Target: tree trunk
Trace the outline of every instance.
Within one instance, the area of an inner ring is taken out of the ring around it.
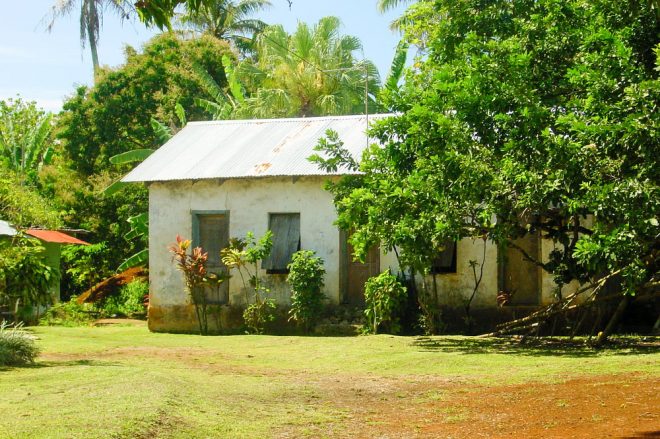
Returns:
[[[619,304],[609,322],[604,330],[598,334],[598,336],[594,344],[596,346],[600,346],[606,341],[609,336],[613,331],[621,318],[627,307],[630,301],[630,295],[625,295]]]

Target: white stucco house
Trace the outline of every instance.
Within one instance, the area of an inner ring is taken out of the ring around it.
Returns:
[[[287,264],[292,253],[300,249],[314,250],[324,261],[326,272],[324,293],[332,303],[359,304],[363,299],[363,284],[367,278],[387,269],[398,270],[395,255],[373,249],[365,263],[353,262],[345,235],[334,223],[336,215],[331,194],[324,190],[324,181],[348,173],[340,169],[336,175],[329,175],[307,160],[318,141],[328,129],[334,130],[354,157],[359,159],[369,142],[366,135],[367,123],[387,115],[357,115],[293,119],[192,122],[122,179],[126,182],[145,182],[149,190],[149,253],[150,291],[149,328],[154,331],[193,331],[196,327],[194,310],[188,299],[181,274],[176,268],[168,249],[178,234],[209,251],[209,269],[219,271],[224,270],[218,253],[232,237],[243,237],[250,231],[260,238],[269,228],[275,234],[272,255],[260,269],[270,286],[272,295],[279,303],[287,304],[290,294],[285,281]],[[533,306],[552,300],[553,281],[517,255],[511,254],[506,264],[498,263],[498,249],[487,242],[483,279],[473,307],[495,308],[497,292],[515,283],[517,305]],[[470,260],[482,261],[484,241],[463,240],[449,247],[438,259],[434,279],[441,305],[457,306],[471,294],[474,285]],[[234,275],[210,301],[219,305],[240,306],[244,303],[243,283]],[[551,249],[538,239],[523,244],[531,251],[549,253]]]

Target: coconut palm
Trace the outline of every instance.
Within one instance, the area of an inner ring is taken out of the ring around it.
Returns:
[[[241,107],[254,117],[299,117],[325,115],[362,113],[365,109],[365,97],[372,111],[376,110],[375,95],[380,85],[379,74],[373,63],[367,60],[361,61],[355,58],[354,53],[362,48],[359,38],[339,34],[340,22],[337,17],[325,17],[312,27],[300,21],[295,32],[290,36],[281,25],[270,26],[257,36],[256,53],[257,63],[245,62],[241,65],[241,77],[246,79],[246,90],[256,90]]]
[[[80,10],[80,42],[83,49],[88,45],[90,49],[94,71],[96,73],[99,67],[99,62],[97,48],[105,9],[111,9],[123,20],[128,19],[134,11],[133,2],[129,0],[58,0],[51,8],[50,14],[47,16],[48,22],[46,28],[50,32],[54,26],[56,20],[60,17],[70,15],[76,8],[79,4]]]
[[[270,6],[271,2],[267,0],[217,0],[212,4],[193,9],[188,5],[186,11],[178,20],[181,27],[198,32],[211,34],[219,39],[230,41],[243,53],[251,50],[253,37],[267,26],[265,22],[250,17],[256,13]]]
[[[419,0],[378,0],[377,7],[380,13],[383,14],[402,5],[410,4],[415,2]],[[402,27],[405,22],[405,15],[394,20],[390,24],[390,28],[394,31],[400,31]]]

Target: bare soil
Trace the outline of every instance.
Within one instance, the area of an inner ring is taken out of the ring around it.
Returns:
[[[390,383],[379,380],[353,380],[352,384],[337,382],[326,387],[326,398],[346,410],[347,414],[342,423],[346,430],[332,436],[364,438],[649,438],[660,438],[660,380],[639,375],[635,376],[613,375],[574,379],[554,384],[533,384],[497,386],[480,386],[462,382],[437,381],[431,378],[413,379]]]
[[[564,380],[553,378],[552,382],[499,385],[476,384],[468,377],[443,378],[417,375],[395,376],[343,373],[333,374],[257,367],[241,362],[228,366],[218,353],[214,362],[210,362],[202,348],[169,348],[141,346],[116,348],[84,356],[85,361],[144,357],[180,363],[208,374],[258,375],[290,384],[289,396],[299,404],[312,408],[329,409],[337,415],[335,420],[317,425],[291,426],[289,430],[274,431],[273,436],[281,438],[316,437],[349,438],[660,438],[660,377],[641,374],[619,374],[592,376],[580,376],[577,370],[575,377]],[[43,359],[52,361],[71,360],[80,355],[45,354]],[[140,322],[113,320],[97,324],[145,324]],[[151,426],[145,426],[145,437],[149,437]]]

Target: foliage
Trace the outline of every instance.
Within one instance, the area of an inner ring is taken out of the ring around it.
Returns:
[[[247,89],[254,91],[246,100],[240,114],[259,118],[280,117],[297,117],[363,113],[365,108],[365,86],[368,82],[368,103],[371,113],[376,110],[375,96],[380,86],[378,71],[371,61],[357,61],[353,54],[362,48],[359,38],[339,34],[340,22],[337,17],[325,17],[312,27],[301,21],[292,35],[288,34],[281,25],[270,26],[257,36],[256,61],[244,61],[240,67],[241,76]]]
[[[108,297],[105,301],[102,308],[103,313],[108,316],[119,315],[130,317],[138,315],[143,315],[145,311],[145,298],[149,293],[149,287],[147,282],[140,280],[135,280],[121,287],[118,295]]]
[[[6,220],[19,227],[43,227],[52,229],[56,229],[62,226],[62,219],[50,200],[40,195],[35,187],[26,185],[20,177],[13,172],[0,166],[0,219]]]
[[[200,247],[194,247],[189,255],[188,250],[191,245],[191,241],[184,239],[177,235],[175,244],[169,247],[170,252],[172,253],[178,269],[182,272],[187,292],[195,308],[197,318],[201,335],[208,335],[208,315],[207,300],[205,288],[207,284],[207,272],[206,265],[208,258],[208,254]]]
[[[131,227],[128,233],[124,237],[127,241],[136,240],[142,243],[144,247],[136,253],[127,258],[116,270],[120,272],[132,267],[139,266],[145,266],[148,262],[148,213],[143,213],[131,217],[127,219]]]
[[[33,363],[39,353],[39,349],[35,343],[35,337],[28,333],[23,329],[21,324],[11,326],[3,320],[0,324],[0,366],[19,366]]]
[[[399,329],[396,313],[401,309],[406,297],[406,288],[401,284],[397,278],[388,271],[386,271],[374,277],[369,278],[365,284],[365,308],[364,313],[368,323],[364,329],[368,332],[377,334],[379,329],[386,323],[389,327],[390,331],[396,335]]]
[[[53,113],[46,113],[38,109],[35,102],[25,102],[20,97],[16,99],[0,100],[0,167],[5,167],[12,170],[25,179],[31,182],[36,181],[37,172],[45,165],[50,164],[53,153],[52,140],[51,136],[53,121]]]
[[[104,257],[108,250],[104,242],[85,246],[63,246],[61,250],[61,259],[63,272],[62,279],[63,291],[62,298],[79,295],[83,292],[110,275],[112,271]]]
[[[267,323],[274,320],[275,302],[267,296],[270,291],[263,282],[259,273],[259,263],[269,256],[272,246],[272,232],[269,230],[257,241],[252,232],[247,233],[245,239],[234,238],[230,240],[230,245],[221,251],[221,259],[227,268],[237,270],[244,286],[246,308],[243,315],[246,326],[253,332],[258,334],[263,332]],[[251,301],[250,297],[250,291],[254,293]]]
[[[189,29],[203,34],[207,33],[221,40],[229,41],[244,54],[252,50],[254,35],[262,31],[268,25],[259,19],[249,18],[253,15],[271,5],[269,0],[221,0],[208,5],[204,5],[196,9],[187,5],[186,12],[177,19],[183,29]]]
[[[539,232],[554,243],[555,249],[545,261],[526,254],[554,277],[559,289],[572,280],[592,283],[599,275],[620,271],[626,293],[644,290],[657,276],[658,214],[660,210],[659,169],[657,149],[660,114],[655,108],[660,97],[658,18],[648,3],[596,1],[523,0],[486,2],[441,0],[434,2],[417,2],[407,11],[406,39],[424,50],[399,93],[390,94],[388,106],[400,114],[377,124],[371,133],[383,146],[369,148],[360,165],[365,177],[349,179],[333,187],[341,227],[355,227],[351,242],[361,256],[377,241],[389,250],[399,249],[403,265],[420,272],[427,270],[438,249],[447,240],[484,236],[498,243],[515,247],[514,239]]]
[[[21,310],[27,308],[31,310],[51,304],[53,299],[50,289],[54,282],[59,281],[59,274],[57,269],[49,266],[43,260],[44,249],[37,240],[17,236],[10,241],[0,240],[0,304],[9,307],[16,317],[23,314]]]
[[[39,322],[40,325],[51,326],[65,326],[69,327],[78,326],[86,326],[91,324],[99,313],[93,304],[86,303],[80,304],[77,300],[77,296],[71,296],[70,300],[65,302],[59,302],[54,304],[48,308]]]
[[[232,55],[227,44],[207,35],[193,40],[182,40],[173,34],[163,34],[155,37],[148,42],[140,54],[131,48],[126,48],[126,63],[115,69],[101,69],[96,83],[93,88],[80,87],[73,96],[64,103],[63,112],[58,121],[58,137],[62,142],[62,150],[68,166],[84,175],[90,175],[110,167],[109,158],[130,150],[160,147],[160,139],[152,126],[152,118],[174,127],[177,122],[176,103],[180,104],[192,121],[202,117],[202,112],[196,109],[193,102],[194,96],[205,96],[201,85],[192,72],[192,65],[200,65],[212,76],[224,84],[224,76],[221,59],[224,54]]]
[[[324,284],[323,280],[325,273],[323,266],[323,260],[319,257],[315,257],[315,252],[308,250],[302,250],[293,254],[291,261],[288,266],[289,272],[287,280],[292,290],[290,316],[290,320],[294,320],[308,332],[313,329],[319,317],[323,307],[323,303],[324,295],[320,292]]]

